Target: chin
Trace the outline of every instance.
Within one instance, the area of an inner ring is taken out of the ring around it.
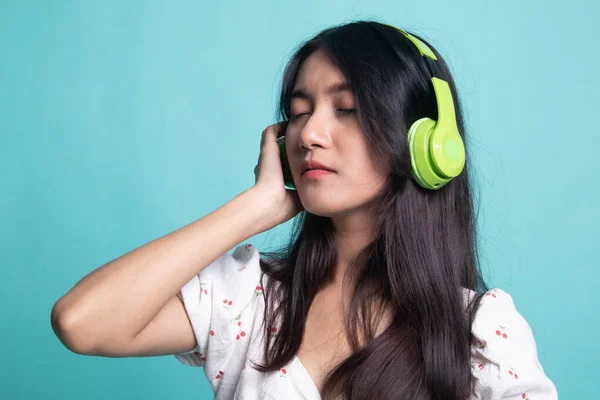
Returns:
[[[326,207],[321,206],[313,207],[308,207],[304,206],[305,210],[309,213],[317,216],[324,217],[331,217],[335,215],[337,213]]]
[[[338,198],[332,199],[328,197],[323,199],[302,199],[302,204],[305,210],[311,214],[322,217],[332,217],[349,212],[354,208],[350,206],[351,205],[340,203]]]
[[[354,213],[361,213],[367,210],[369,202],[377,195],[373,192],[370,196],[363,194],[363,196],[352,196],[353,190],[347,191],[343,191],[329,190],[325,192],[305,191],[298,192],[303,207],[308,213],[322,217],[335,217],[348,216]]]

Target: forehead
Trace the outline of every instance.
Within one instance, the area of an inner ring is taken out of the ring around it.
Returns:
[[[324,51],[319,49],[312,53],[302,64],[297,75],[294,88],[309,92],[324,92],[333,84],[346,82],[345,78],[339,69],[330,59]]]

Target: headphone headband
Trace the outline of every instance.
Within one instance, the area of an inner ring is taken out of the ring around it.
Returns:
[[[397,30],[413,43],[425,60],[426,66],[430,74],[436,100],[438,113],[437,122],[425,117],[418,120],[409,128],[409,142],[411,149],[411,161],[415,178],[419,185],[428,189],[439,189],[460,173],[464,167],[465,158],[464,146],[458,130],[453,98],[449,84],[442,76],[437,57],[431,48],[418,38],[401,29],[388,25],[387,26]],[[387,31],[375,25],[376,29],[392,46],[395,52],[398,53]]]
[[[429,59],[437,61],[437,57],[433,51],[426,44],[416,37],[401,29],[389,25],[387,25],[396,29],[406,36],[410,40],[414,43],[417,48],[420,52],[422,56],[428,57]]]

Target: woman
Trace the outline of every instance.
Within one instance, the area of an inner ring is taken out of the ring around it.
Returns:
[[[184,364],[203,367],[217,398],[460,399],[471,398],[556,399],[556,389],[539,364],[532,332],[505,291],[487,288],[478,269],[473,208],[463,120],[453,81],[442,57],[419,37],[377,22],[359,21],[327,29],[302,45],[289,62],[284,75],[280,101],[282,122],[263,131],[255,185],[207,216],[108,263],[84,278],[55,305],[52,315],[53,327],[65,345],[76,353],[117,357],[174,354]],[[238,244],[297,216],[295,228],[289,245],[279,253],[260,254],[251,244]],[[286,190],[277,137],[285,136],[284,152],[296,190]]]

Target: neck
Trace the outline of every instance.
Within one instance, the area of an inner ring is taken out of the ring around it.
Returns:
[[[335,244],[337,249],[338,261],[334,283],[335,285],[342,284],[348,270],[348,266],[352,259],[356,255],[373,241],[375,227],[373,223],[373,218],[368,212],[356,212],[350,215],[332,217],[333,228]]]

